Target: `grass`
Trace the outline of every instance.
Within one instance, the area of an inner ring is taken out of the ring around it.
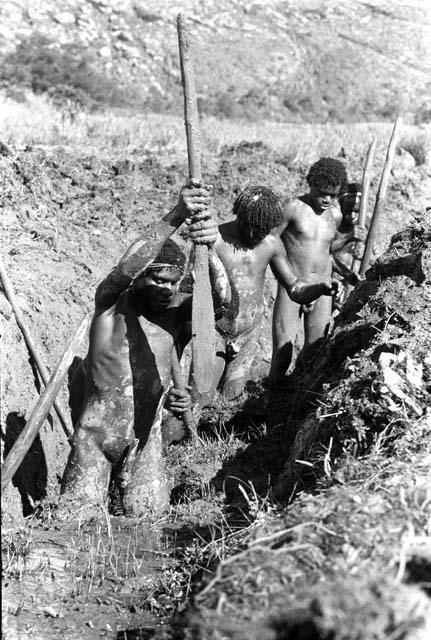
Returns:
[[[92,114],[83,112],[72,115],[62,110],[46,97],[27,93],[24,101],[19,103],[7,97],[0,97],[0,140],[9,145],[20,147],[27,145],[57,146],[62,145],[75,149],[85,148],[88,153],[106,154],[112,152],[118,155],[149,152],[156,154],[163,160],[186,157],[186,142],[182,119],[171,115],[140,114],[135,111],[119,110]],[[321,156],[338,155],[344,151],[348,156],[359,153],[363,156],[373,135],[378,135],[379,146],[383,154],[391,132],[391,125],[384,123],[365,123],[345,125],[329,124],[325,125],[277,123],[266,121],[257,122],[222,120],[212,117],[204,117],[201,123],[203,154],[208,155],[218,154],[223,147],[237,144],[245,140],[252,143],[262,141],[272,149],[282,154],[293,164],[300,162],[308,164]],[[403,134],[410,143],[403,144],[404,148],[425,148],[430,139],[431,126],[416,127],[404,124]]]

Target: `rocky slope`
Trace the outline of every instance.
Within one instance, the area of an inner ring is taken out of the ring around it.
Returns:
[[[180,84],[175,17],[180,10],[188,17],[195,48],[197,82],[201,112],[227,117],[262,117],[298,121],[343,121],[392,119],[399,108],[419,121],[429,120],[431,109],[429,98],[431,61],[427,44],[431,35],[431,8],[424,0],[343,3],[332,0],[268,0],[264,2],[187,0],[177,5],[166,0],[124,0],[120,3],[113,0],[16,0],[5,0],[0,7],[0,52],[2,60],[0,76],[3,85],[16,96],[25,85],[38,92],[48,92],[56,99],[73,107],[76,103],[90,107],[104,105],[137,105],[152,110],[181,112]]]

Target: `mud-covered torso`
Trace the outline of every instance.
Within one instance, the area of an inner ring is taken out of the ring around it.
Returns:
[[[217,322],[218,331],[226,337],[232,339],[240,335],[253,330],[260,321],[263,308],[263,296],[265,272],[274,252],[274,237],[268,236],[258,245],[250,249],[245,248],[238,240],[234,222],[230,222],[219,226],[221,236],[217,241],[215,249],[227,272],[231,289],[231,300],[222,319]]]
[[[171,374],[171,354],[174,343],[187,320],[187,297],[178,293],[169,307],[157,317],[147,317],[138,311],[131,294],[127,292],[121,295],[114,308],[94,317],[90,333],[90,346],[86,366],[86,395],[85,408],[80,420],[82,426],[87,428],[96,427],[125,438],[146,438],[152,425],[160,396],[169,383]]]
[[[296,275],[307,283],[318,282],[326,278],[330,278],[332,269],[331,251],[331,245],[336,235],[341,218],[341,212],[337,206],[331,206],[320,214],[315,213],[310,205],[298,199],[290,203],[291,213],[289,222],[281,237],[286,249],[288,259]]]

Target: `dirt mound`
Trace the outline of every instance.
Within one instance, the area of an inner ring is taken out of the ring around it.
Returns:
[[[431,355],[429,349],[431,334],[431,217],[429,213],[416,219],[414,224],[394,236],[387,251],[366,274],[367,279],[356,287],[336,323],[334,332],[330,339],[317,345],[304,365],[299,364],[288,383],[291,393],[285,395],[290,399],[278,408],[290,417],[285,428],[295,440],[283,475],[276,489],[277,497],[286,499],[303,474],[304,467],[297,461],[307,460],[319,467],[326,460],[327,465],[336,463],[337,458],[348,452],[354,454],[366,452],[378,438],[384,438],[386,445],[402,431],[408,423],[426,415],[431,402]]]

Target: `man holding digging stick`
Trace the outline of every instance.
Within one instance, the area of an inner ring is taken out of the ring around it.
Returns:
[[[286,201],[283,206],[282,223],[279,228],[289,261],[296,276],[309,284],[322,281],[330,281],[333,269],[345,278],[349,284],[355,284],[358,280],[357,276],[332,254],[332,246],[342,221],[342,214],[337,200],[345,187],[347,180],[346,168],[340,161],[330,158],[322,158],[310,168],[307,178],[309,192],[301,197]],[[284,288],[279,286],[274,307],[273,324],[273,353],[271,367],[271,377],[275,379],[286,374],[293,360],[294,346],[299,320],[303,316],[304,326],[304,347],[308,347],[327,334],[332,312],[332,300],[324,296],[320,297],[311,305],[305,307],[290,299]],[[362,231],[359,236],[351,239],[364,239]]]
[[[205,243],[209,245],[209,263],[214,292],[226,292],[225,273],[212,247],[217,237],[217,228],[206,210],[206,191],[198,188],[183,189],[176,209],[159,226],[161,235],[166,241],[153,260],[149,260],[148,242],[141,240],[132,245],[116,266],[97,288],[95,299],[95,310],[90,331],[89,351],[85,361],[85,392],[83,404],[79,396],[81,391],[79,371],[72,381],[71,397],[81,410],[75,429],[72,447],[62,481],[62,503],[69,509],[67,497],[77,504],[103,505],[106,501],[111,472],[116,472],[125,511],[135,515],[151,510],[162,510],[170,503],[161,452],[162,448],[160,424],[164,398],[167,393],[170,409],[178,413],[186,411],[190,405],[189,393],[175,388],[168,392],[171,377],[172,351],[187,342],[186,331],[191,315],[191,296],[176,292],[185,266],[185,256],[176,243],[166,239],[188,215],[189,235],[194,244]]]

